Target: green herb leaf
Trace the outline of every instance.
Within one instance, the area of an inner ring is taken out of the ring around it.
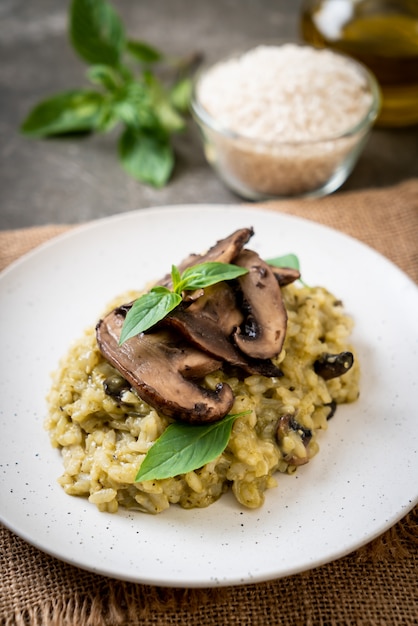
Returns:
[[[152,104],[146,87],[143,82],[138,82],[130,80],[125,81],[125,77],[121,77],[123,84],[119,86],[112,87],[104,96],[104,100],[101,115],[97,125],[97,131],[106,132],[119,122],[123,123],[127,126],[137,131],[144,130],[157,133],[160,133],[159,122],[152,109]],[[105,80],[105,76],[102,74],[101,79]]]
[[[129,81],[123,87],[113,94],[112,103],[112,108],[114,113],[120,120],[133,129],[151,131],[157,135],[161,132],[159,121],[153,109],[152,103],[149,92],[145,84],[141,81]]]
[[[106,65],[101,64],[90,66],[87,71],[87,76],[89,80],[93,83],[103,87],[110,91],[114,91],[120,87],[121,83],[121,78],[118,72],[113,67]]]
[[[223,452],[227,445],[230,437],[234,421],[245,413],[228,415],[220,421],[207,425],[193,425],[177,422],[170,424],[149,450],[140,467],[135,480],[137,482],[149,480],[168,478],[189,472],[199,468],[218,457]]]
[[[120,63],[122,53],[125,47],[125,33],[123,25],[118,15],[112,6],[105,0],[72,0],[70,11],[70,35],[73,47],[84,60],[93,64],[102,64],[115,66]]]
[[[265,261],[270,265],[277,267],[289,267],[295,269],[299,271],[300,269],[300,265],[298,257],[292,253],[285,255]]]
[[[181,276],[178,268],[174,265],[172,265],[171,275],[173,287],[173,291],[177,293],[179,293],[178,289],[177,288],[181,281]]]
[[[189,112],[192,92],[192,82],[190,78],[183,78],[176,83],[171,89],[169,95],[171,103],[177,110],[184,114]]]
[[[231,280],[248,273],[247,269],[235,265],[219,262],[205,262],[207,263],[198,264],[186,269],[181,276],[181,290],[192,290],[207,287],[222,281]]]
[[[105,133],[111,131],[120,121],[120,120],[114,108],[112,101],[107,98],[105,98],[100,114],[96,122],[95,131]]]
[[[182,131],[185,127],[185,122],[182,116],[176,111],[171,102],[168,95],[159,80],[154,75],[149,72],[144,72],[144,79],[149,90],[153,110],[158,119],[160,124],[167,132],[172,133]]]
[[[119,154],[122,165],[127,172],[139,181],[150,184],[156,187],[161,187],[165,185],[171,174],[174,164],[174,155],[168,138],[160,137],[154,134],[138,131],[131,128],[127,128],[120,138],[119,145]]]
[[[158,62],[164,59],[164,55],[158,50],[152,46],[142,41],[138,41],[130,39],[127,42],[126,48],[129,53],[139,61],[142,63],[149,64]]]
[[[142,41],[127,39],[124,26],[118,14],[108,0],[71,0],[69,11],[69,37],[75,51],[86,61],[93,65],[86,71],[89,80],[103,89],[99,92],[74,90],[46,99],[33,108],[21,125],[21,133],[37,137],[94,131],[109,132],[121,121],[127,128],[119,139],[119,159],[126,172],[139,181],[157,187],[163,187],[170,178],[174,165],[174,154],[170,140],[170,134],[185,129],[185,122],[180,113],[180,95],[168,88],[147,69],[152,63],[164,61],[171,71],[178,73],[171,60],[156,48]],[[136,58],[143,65],[139,78],[132,67],[123,62],[126,53]]]
[[[155,287],[148,293],[137,299],[127,313],[122,329],[119,344],[123,343],[130,338],[140,333],[144,332],[160,321],[181,302],[181,296],[164,287]]]
[[[90,131],[94,129],[99,118],[103,101],[103,95],[97,92],[85,90],[72,90],[51,97],[41,102],[33,108],[21,125],[21,133],[36,137],[43,137],[69,133]]]

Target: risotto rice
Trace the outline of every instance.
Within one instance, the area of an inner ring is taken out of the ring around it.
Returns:
[[[173,420],[160,414],[139,398],[129,387],[116,399],[106,394],[104,382],[118,373],[104,358],[98,349],[94,327],[90,328],[71,347],[53,376],[53,383],[48,397],[49,409],[46,425],[53,446],[61,450],[64,470],[59,482],[67,494],[86,497],[102,511],[116,512],[119,506],[151,513],[160,513],[175,503],[187,509],[208,506],[230,488],[237,501],[245,507],[256,508],[262,506],[266,490],[276,486],[277,475],[295,472],[298,466],[310,460],[318,451],[318,432],[326,429],[336,405],[354,401],[358,398],[359,367],[356,358],[351,369],[342,376],[327,381],[314,372],[313,363],[324,352],[335,354],[352,349],[349,338],[353,322],[345,313],[341,301],[322,287],[313,288],[292,284],[281,289],[288,316],[287,333],[283,349],[275,361],[283,372],[281,378],[268,378],[260,375],[228,376],[221,370],[206,376],[204,384],[213,390],[220,381],[229,383],[234,393],[235,401],[230,413],[249,412],[235,420],[228,445],[220,456],[197,470],[168,479],[134,482],[137,472],[148,450]],[[139,293],[127,293],[112,302],[109,310],[137,297]],[[277,435],[279,420],[281,425],[279,439]]]

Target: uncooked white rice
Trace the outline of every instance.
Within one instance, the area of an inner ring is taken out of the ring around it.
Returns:
[[[260,46],[239,56],[216,64],[204,76],[199,84],[199,98],[203,106],[221,125],[243,136],[266,142],[285,141],[312,141],[340,135],[356,125],[370,107],[371,97],[364,77],[349,60],[328,50],[318,50],[305,46],[288,44],[281,46]]]

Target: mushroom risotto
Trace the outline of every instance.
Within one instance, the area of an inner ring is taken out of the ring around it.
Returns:
[[[295,263],[288,267],[288,259],[265,260],[246,246],[254,231],[246,227],[217,242],[206,254],[189,256],[145,293],[133,292],[123,294],[110,304],[103,317],[72,345],[53,376],[46,426],[53,445],[61,450],[64,472],[58,481],[69,495],[85,496],[102,511],[116,512],[120,506],[156,514],[176,503],[185,508],[207,507],[229,489],[241,505],[255,509],[263,504],[265,491],[275,486],[278,475],[295,472],[318,452],[318,432],[326,429],[339,404],[355,401],[358,396],[359,367],[349,340],[353,322],[345,313],[341,301],[323,287],[305,286]]]

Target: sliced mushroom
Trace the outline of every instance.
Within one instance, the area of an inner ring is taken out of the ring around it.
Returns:
[[[354,362],[354,357],[352,353],[348,351],[345,351],[338,354],[323,353],[314,363],[314,370],[319,376],[325,380],[329,380],[341,376],[350,370]]]
[[[231,334],[243,321],[243,316],[237,307],[234,293],[231,287],[225,282],[221,282],[209,287],[205,288],[203,296],[199,298],[188,306],[180,306],[163,319],[163,324],[176,329],[187,339],[206,352],[228,362],[243,360],[228,338]]]
[[[278,267],[269,265],[276,279],[281,287],[285,286],[294,282],[299,279],[300,279],[301,275],[299,270],[293,268],[287,267]]]
[[[187,268],[197,264],[208,262],[214,262],[231,263],[244,246],[249,240],[253,236],[254,232],[252,228],[243,228],[236,231],[229,236],[220,240],[204,254],[191,254],[177,266],[181,274]],[[171,275],[167,275],[156,284],[168,287],[172,286]]]
[[[284,453],[284,460],[293,466],[299,466],[308,463],[309,459],[307,451],[307,447],[312,437],[312,431],[299,424],[293,415],[287,413],[279,418],[276,434],[276,439],[281,449],[282,447],[284,438],[290,435],[290,433],[295,433],[303,444],[306,452],[303,457],[294,454]]]
[[[238,279],[248,313],[243,332],[239,328],[234,334],[234,340],[239,349],[247,355],[253,358],[266,359],[275,357],[280,353],[285,337],[287,325],[287,313],[283,302],[279,285],[270,267],[253,251],[245,249],[234,260],[235,264],[248,269],[248,273]]]
[[[282,376],[281,370],[269,360],[251,359],[237,349],[230,339],[231,335],[243,320],[243,314],[237,307],[234,291],[227,283],[222,282],[204,289],[204,295],[189,306],[180,306],[167,316],[163,321],[163,325],[176,329],[183,336],[194,345],[210,355],[241,369],[250,374],[258,374],[266,376]]]
[[[190,379],[199,378],[219,368],[220,362],[187,344],[171,331],[167,330],[140,334],[119,345],[119,339],[125,316],[122,309],[115,309],[96,325],[96,334],[99,347],[103,355],[133,387],[141,398],[157,410],[170,417],[192,423],[207,423],[217,421],[226,415],[234,402],[233,392],[228,385],[219,384],[215,391],[205,389]]]
[[[185,309],[189,313],[214,322],[222,331],[226,336],[230,336],[235,329],[243,323],[243,313],[238,309],[235,293],[233,289],[228,283],[224,281],[205,288],[203,296],[198,299]]]

